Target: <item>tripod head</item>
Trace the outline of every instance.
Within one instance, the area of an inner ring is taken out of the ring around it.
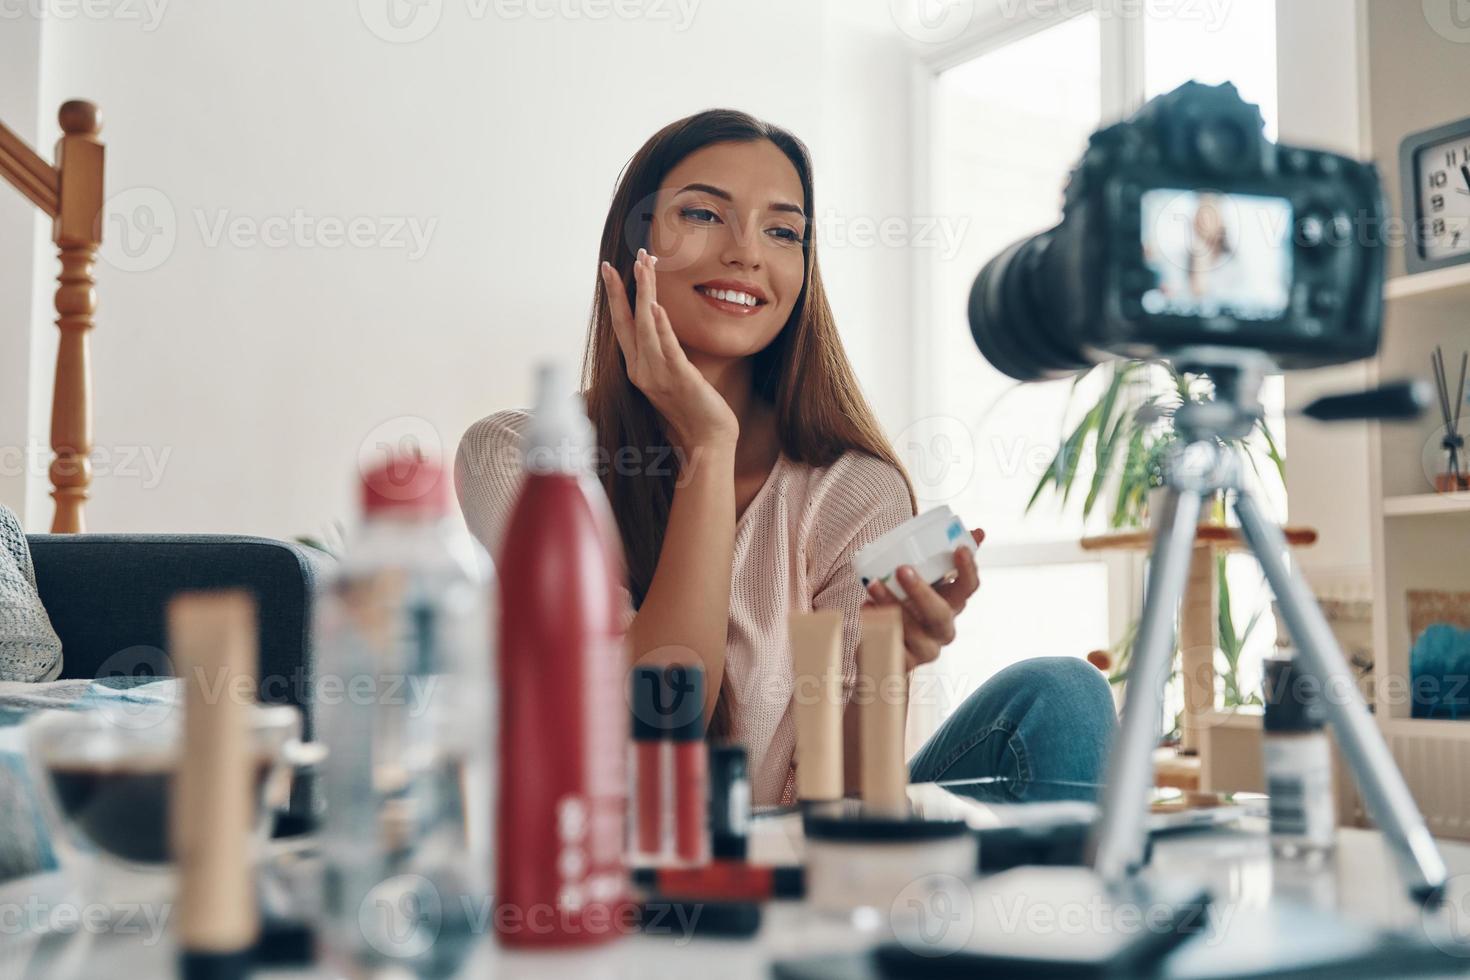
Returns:
[[[1169,358],[1180,373],[1207,375],[1213,381],[1214,392],[1203,400],[1187,401],[1175,413],[1175,427],[1186,443],[1215,439],[1228,440],[1244,438],[1264,415],[1259,393],[1266,376],[1278,369],[1272,359],[1263,352],[1230,348],[1196,347],[1183,349]],[[1367,390],[1322,396],[1298,410],[1297,414],[1322,422],[1347,421],[1404,421],[1418,418],[1430,404],[1431,394],[1428,384],[1421,380],[1400,380]]]

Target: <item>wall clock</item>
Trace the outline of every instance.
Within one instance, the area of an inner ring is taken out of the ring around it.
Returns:
[[[1400,177],[1402,188],[1404,217],[1413,223],[1405,250],[1407,272],[1414,273],[1470,262],[1470,118],[1406,136],[1400,145]]]

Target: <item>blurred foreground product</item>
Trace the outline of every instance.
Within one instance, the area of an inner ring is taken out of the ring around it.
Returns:
[[[794,680],[793,706],[796,730],[796,797],[803,803],[834,801],[843,798],[842,691],[840,655],[842,616],[836,609],[789,613],[788,621]]]
[[[451,510],[449,476],[437,463],[413,454],[390,456],[363,475],[363,523],[318,606],[319,664],[315,687],[321,737],[330,751],[322,777],[327,806],[321,842],[324,865],[322,947],[329,964],[339,975],[356,976],[396,968],[422,976],[452,975],[468,953],[488,906],[490,713],[488,559]]]
[[[1263,748],[1272,848],[1282,857],[1314,859],[1333,848],[1336,827],[1332,772],[1332,749],[1326,729],[1326,711],[1321,703],[1322,689],[1316,678],[1300,670],[1289,656],[1269,658],[1264,663],[1263,698],[1265,703]]]
[[[902,815],[908,808],[908,771],[904,756],[904,733],[908,697],[901,615],[896,607],[863,609],[860,616],[861,634],[857,652],[861,729],[859,756],[861,765],[861,797],[865,804]]]
[[[549,364],[539,369],[537,403],[525,440],[525,480],[509,518],[500,561],[500,745],[495,929],[502,943],[511,946],[567,946],[605,942],[626,933],[633,924],[623,857],[627,799],[625,779],[628,743],[622,552],[611,510],[592,472],[593,431],[569,373]]]
[[[641,864],[700,866],[710,859],[710,777],[708,753],[704,739],[704,678],[701,666],[690,664],[673,664],[665,666],[640,665],[632,670],[629,697],[632,708],[632,839],[629,844],[633,861]]]
[[[259,926],[253,881],[252,831],[256,812],[255,753],[250,727],[256,687],[257,633],[254,601],[244,592],[182,593],[168,607],[168,651],[184,684],[184,750],[175,782],[171,834],[180,873],[178,900],[178,939],[181,975],[187,980],[229,980],[247,975]]]
[[[709,748],[709,821],[712,857],[718,860],[744,861],[747,856],[750,826],[752,793],[749,776],[747,751],[742,744],[711,744]]]

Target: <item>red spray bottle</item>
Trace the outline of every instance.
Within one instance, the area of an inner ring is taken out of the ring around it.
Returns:
[[[501,942],[509,946],[574,946],[608,941],[627,932],[628,902],[623,854],[626,813],[625,767],[628,744],[623,613],[618,585],[624,576],[622,553],[611,511],[592,471],[593,430],[568,374],[552,365],[538,370],[537,405],[524,442],[525,479],[509,519],[499,561],[500,572],[499,715],[495,927]]]

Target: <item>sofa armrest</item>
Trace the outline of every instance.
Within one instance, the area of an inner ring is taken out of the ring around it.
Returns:
[[[325,553],[274,539],[225,535],[187,535],[39,534],[29,536],[40,596],[63,646],[63,678],[83,678],[147,672],[163,675],[172,673],[165,660],[165,611],[168,600],[179,591],[240,588],[253,593],[258,607],[260,699],[264,702],[294,704],[302,710],[307,738],[314,731],[310,697],[315,665],[311,639],[312,603],[317,580],[332,564]]]

